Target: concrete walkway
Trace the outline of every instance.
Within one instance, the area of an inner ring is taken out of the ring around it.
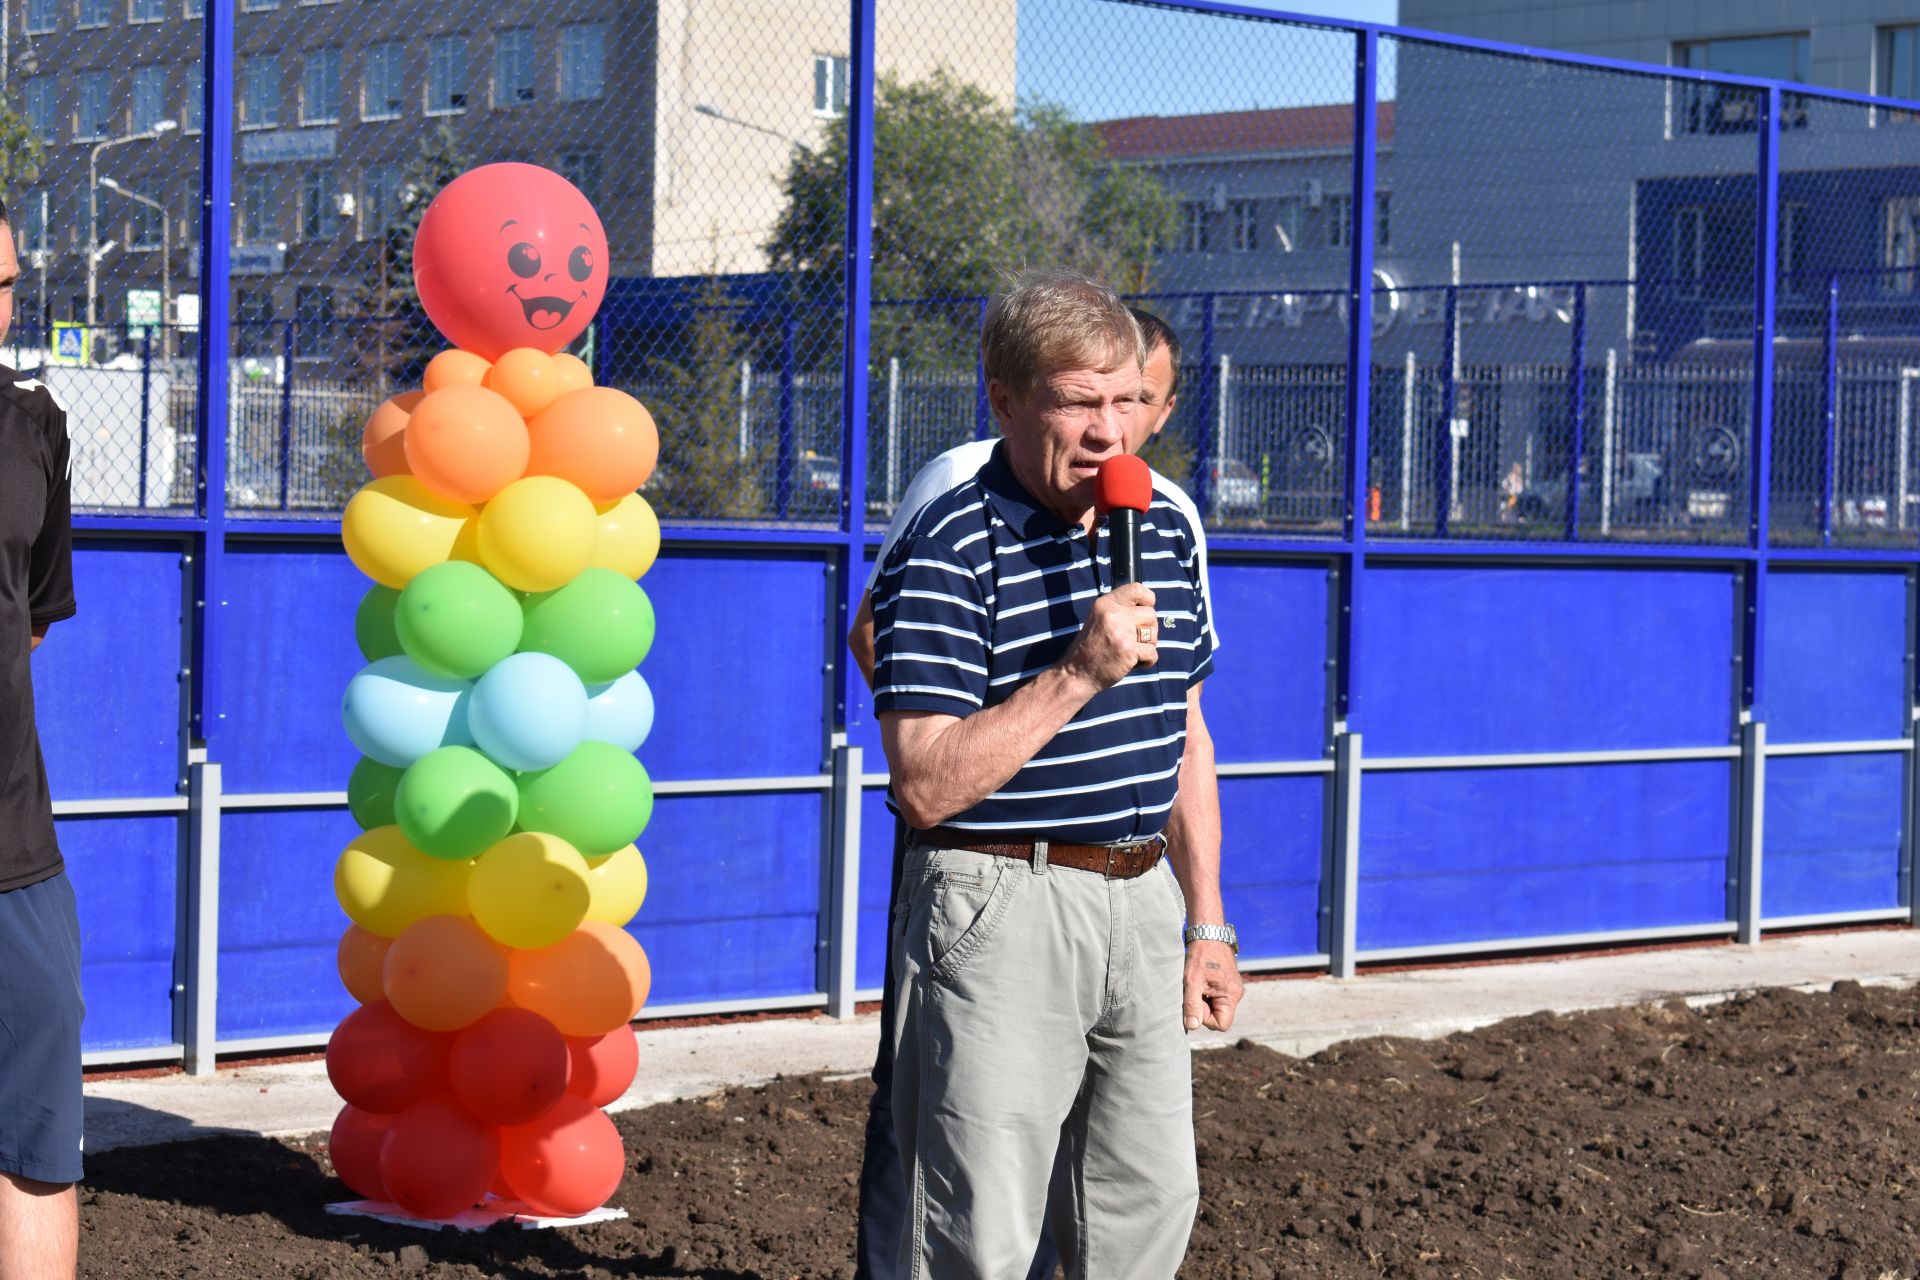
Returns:
[[[1908,986],[1920,981],[1920,931],[1902,930],[1793,936],[1749,949],[1731,945],[1375,974],[1347,982],[1324,978],[1251,982],[1232,1033],[1197,1033],[1195,1048],[1225,1045],[1245,1036],[1293,1056],[1306,1056],[1340,1041],[1383,1035],[1431,1038],[1542,1010],[1569,1012],[1684,997],[1701,1003],[1765,987],[1825,988],[1840,979]],[[293,1136],[327,1129],[340,1105],[319,1061],[221,1070],[209,1079],[177,1075],[90,1083],[86,1090],[86,1146],[94,1154],[117,1146],[161,1143],[225,1133]],[[812,1017],[640,1031],[641,1063],[637,1083],[610,1111],[705,1094],[729,1085],[765,1082],[778,1074],[859,1074],[870,1067],[877,1041],[877,1021],[872,1015],[842,1022]]]

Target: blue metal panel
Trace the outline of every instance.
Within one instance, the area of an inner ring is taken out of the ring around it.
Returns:
[[[1221,780],[1221,804],[1224,835],[1221,875],[1226,916],[1239,929],[1242,954],[1250,958],[1308,955],[1322,950],[1319,933],[1326,783],[1319,775],[1269,778],[1229,778]]]
[[[341,726],[339,708],[345,684],[364,663],[354,640],[353,611],[369,585],[334,542],[260,540],[234,543],[223,564],[229,602],[224,625],[229,637],[222,680],[223,737],[215,758],[224,766],[226,791],[236,793],[341,790],[357,757]]]
[[[1730,735],[1735,589],[1728,572],[1679,568],[1370,566],[1369,616],[1360,641],[1368,701],[1367,754],[1371,757],[1411,755],[1723,745]]]
[[[640,845],[649,865],[649,896],[631,929],[650,957],[653,974],[652,1005],[814,993],[817,989],[816,946],[820,930],[823,799],[817,792],[701,797],[662,797]]]
[[[1730,762],[1686,762],[1369,774],[1364,782],[1365,818],[1361,830],[1358,942],[1363,949],[1433,945],[1718,922],[1726,918],[1733,771]]]
[[[1762,918],[1899,907],[1904,754],[1776,757],[1767,764],[1762,891]]]
[[[886,808],[883,790],[871,789],[863,794],[861,825],[860,878],[856,983],[863,988],[877,987],[884,983],[886,937],[890,924],[892,853],[897,818]]]
[[[355,1006],[337,977],[336,946],[349,921],[336,900],[331,877],[339,854],[360,830],[343,808],[275,811],[226,811],[222,820],[219,977],[215,1034],[221,1039],[326,1032]]]
[[[1769,678],[1767,734],[1771,743],[1899,738],[1906,734],[1908,578],[1903,572],[1772,571],[1770,600],[1763,640]]]
[[[182,549],[177,543],[80,540],[74,554],[75,589],[80,611],[72,620],[56,624],[32,662],[38,724],[53,795],[60,800],[123,796],[175,795],[181,777]]]
[[[55,826],[75,894],[82,939],[82,985],[88,1012],[82,1029],[83,1049],[89,1051],[162,1045],[174,1042],[172,1004],[174,978],[177,869],[181,819],[170,816],[59,819]]]
[[[1202,708],[1216,744],[1216,756],[1221,762],[1323,759],[1327,739],[1329,567],[1322,565],[1264,564],[1215,560],[1211,567],[1215,619],[1223,642],[1215,673],[1206,683]]]

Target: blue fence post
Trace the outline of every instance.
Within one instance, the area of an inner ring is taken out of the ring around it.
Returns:
[[[1441,368],[1441,410],[1435,457],[1435,537],[1442,538],[1449,536],[1451,513],[1453,427],[1457,402],[1457,386],[1454,374],[1458,326],[1459,286],[1448,285],[1445,295],[1443,349]]]
[[[776,513],[781,520],[787,519],[791,498],[795,451],[795,381],[796,377],[795,322],[792,306],[788,304],[783,311],[781,338],[781,359],[778,395],[777,440],[775,483]]]
[[[976,370],[974,439],[979,440],[988,439],[992,433],[993,421],[986,374],[981,358],[980,344],[975,341]],[[991,299],[985,295],[978,300],[978,324],[976,332],[976,339],[984,330]]]
[[[1213,435],[1217,411],[1217,398],[1215,340],[1215,311],[1213,294],[1189,295],[1203,299],[1198,385],[1196,389],[1194,490],[1193,497],[1204,522],[1211,519],[1214,488],[1213,474]]]
[[[1834,506],[1836,493],[1837,353],[1840,281],[1836,271],[1829,276],[1824,330],[1823,365],[1822,430],[1819,522],[1821,546],[1832,546]]]
[[[297,321],[289,321],[283,327],[281,384],[279,411],[279,508],[284,511],[290,508],[291,455],[293,450],[292,431],[292,396],[294,372],[295,328]]]
[[[151,426],[152,338],[153,330],[151,325],[143,327],[141,359],[141,406],[139,456],[138,507],[144,511],[148,502],[148,479]]]
[[[1565,501],[1565,540],[1578,541],[1581,517],[1582,481],[1582,466],[1585,456],[1586,374],[1585,366],[1587,303],[1587,286],[1582,283],[1576,286],[1572,332],[1569,389],[1569,410],[1570,432]]]

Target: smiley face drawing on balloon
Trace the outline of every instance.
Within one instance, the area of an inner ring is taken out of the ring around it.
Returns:
[[[578,188],[551,170],[521,163],[497,163],[473,169],[450,182],[432,201],[421,221],[415,241],[414,276],[421,302],[433,324],[460,348],[492,361],[516,347],[556,353],[582,333],[602,303],[608,284],[606,235],[598,215]]]

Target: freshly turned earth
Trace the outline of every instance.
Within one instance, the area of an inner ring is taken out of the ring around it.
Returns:
[[[1830,993],[1771,992],[1695,1011],[1681,1005],[1518,1019],[1442,1041],[1367,1040],[1298,1061],[1249,1044],[1194,1056],[1202,1199],[1185,1277],[1603,1277],[1629,1275],[1905,1280],[1920,1276],[1920,1118],[1920,994],[1841,983]],[[564,1231],[457,1234],[327,1216],[322,1206],[351,1195],[330,1176],[323,1136],[296,1142],[222,1138],[92,1157],[81,1193],[83,1277],[712,1277],[717,1279],[852,1276],[856,1174],[868,1084],[803,1078],[619,1115],[631,1169],[614,1201],[631,1219]]]

